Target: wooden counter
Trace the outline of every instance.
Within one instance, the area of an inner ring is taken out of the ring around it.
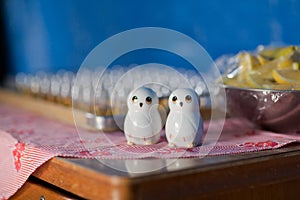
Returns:
[[[293,199],[298,196],[300,185],[300,145],[295,144],[275,150],[265,151],[243,154],[220,156],[206,157],[199,159],[186,159],[168,160],[152,159],[151,162],[158,164],[162,162],[169,162],[173,163],[165,168],[147,173],[141,173],[133,174],[113,169],[108,166],[122,166],[129,162],[136,163],[135,159],[130,161],[118,160],[107,161],[92,159],[80,159],[55,157],[47,162],[36,170],[25,184],[11,199],[78,199],[82,198],[95,199],[210,199]],[[48,110],[43,106],[53,106],[53,112],[59,112],[66,116],[62,121],[69,121],[68,116],[71,112],[69,108],[51,104],[42,100],[33,99],[29,97],[21,96],[5,91],[0,91],[0,102],[18,106],[21,108],[33,111],[52,118],[57,118],[55,114],[44,113],[43,110]],[[28,103],[35,105],[32,108]],[[40,105],[42,109],[37,109]]]

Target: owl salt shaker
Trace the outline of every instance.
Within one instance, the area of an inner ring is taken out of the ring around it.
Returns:
[[[152,89],[144,87],[140,87],[132,91],[129,96],[127,100],[128,111],[125,118],[124,127],[125,136],[129,145],[137,144],[140,145],[148,145],[153,144],[158,142],[160,138],[162,127],[162,123],[160,115],[158,109],[159,101],[158,103],[158,98],[156,94]]]
[[[166,135],[169,145],[169,146],[184,147],[189,148],[197,146],[201,143],[201,138],[203,134],[203,121],[199,111],[200,105],[199,97],[194,90],[187,88],[182,89],[178,89],[173,92],[170,96],[168,102],[170,110],[166,123]]]

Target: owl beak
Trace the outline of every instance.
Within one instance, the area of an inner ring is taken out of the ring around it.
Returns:
[[[181,107],[183,106],[183,102],[181,102],[179,103]]]
[[[143,103],[140,103],[139,106],[142,107],[143,105]]]

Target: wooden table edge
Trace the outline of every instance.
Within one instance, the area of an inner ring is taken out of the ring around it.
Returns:
[[[53,158],[36,170],[32,175],[38,178],[65,190],[80,196],[92,199],[101,199],[119,197],[123,199],[137,199],[144,196],[155,198],[152,194],[158,192],[159,188],[165,188],[165,185],[172,186],[175,191],[169,189],[161,195],[165,198],[170,197],[180,197],[180,194],[174,195],[179,191],[183,190],[177,182],[185,183],[191,187],[199,186],[199,188],[193,192],[187,193],[187,189],[185,195],[192,195],[205,196],[208,194],[215,194],[227,192],[243,187],[280,183],[288,180],[300,179],[300,155],[299,150],[288,150],[278,154],[259,157],[251,159],[244,159],[198,168],[192,168],[178,171],[163,173],[151,174],[138,177],[130,177],[106,175],[80,166],[68,161],[68,158]],[[248,177],[250,171],[256,176]],[[64,180],[56,177],[63,176]],[[219,184],[214,183],[217,179]]]

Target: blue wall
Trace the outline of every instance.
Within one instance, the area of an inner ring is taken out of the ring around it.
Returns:
[[[296,0],[219,0],[206,0],[184,1],[177,0],[154,1],[141,1],[135,0],[131,1],[91,0],[29,0],[25,1],[15,0],[6,0],[4,3],[6,28],[9,38],[12,66],[9,70],[12,74],[19,71],[28,72],[35,72],[36,70],[55,71],[61,68],[76,71],[87,54],[99,43],[109,37],[119,32],[137,27],[154,26],[169,28],[185,33],[199,42],[214,59],[223,54],[234,53],[244,49],[251,50],[262,44],[266,45],[275,44],[300,44],[300,1]],[[141,55],[139,59],[126,61],[141,64]],[[120,64],[129,64],[125,62]]]

